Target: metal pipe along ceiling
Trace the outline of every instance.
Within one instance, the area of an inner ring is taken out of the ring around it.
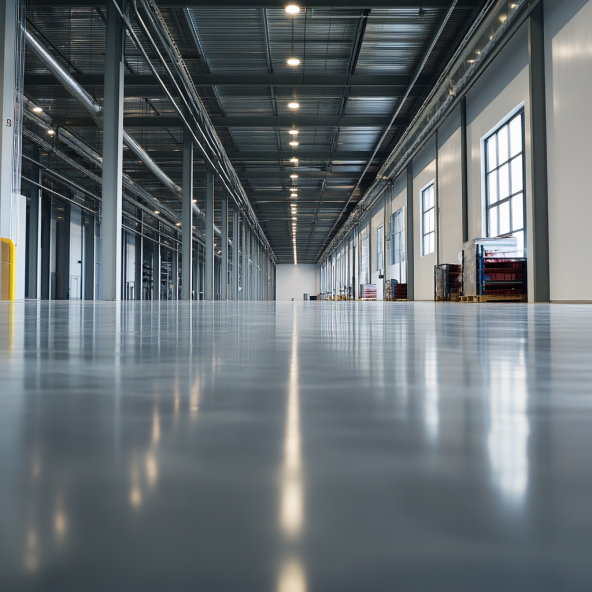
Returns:
[[[68,91],[89,113],[98,126],[102,129],[102,107],[88,94],[36,39],[30,32],[26,31],[26,39],[30,48],[45,66]],[[175,184],[138,143],[124,130],[123,134],[124,142],[159,180],[178,197],[182,199],[182,188]],[[194,209],[199,216],[204,217],[204,213],[194,204]],[[221,230],[214,226],[215,233],[221,236]]]
[[[101,129],[102,127],[102,108],[70,75],[37,40],[30,32],[26,30],[26,39],[30,48],[46,67],[70,93],[90,114]],[[124,142],[161,182],[178,197],[182,197],[182,189],[172,181],[137,142],[124,130],[123,134]]]

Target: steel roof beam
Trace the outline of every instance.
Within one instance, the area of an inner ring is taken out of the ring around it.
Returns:
[[[411,77],[404,75],[350,75],[319,75],[267,74],[193,74],[192,78],[196,86],[228,86],[299,87],[303,86],[324,87],[342,87],[346,86],[355,87],[377,86],[384,87],[400,87],[403,92],[411,81]],[[141,87],[147,92],[152,88],[161,90],[151,75],[125,74],[125,87]],[[35,74],[31,73],[25,75],[24,82],[26,86],[61,86],[52,74]],[[102,87],[104,80],[103,75],[70,75],[82,86]],[[429,84],[431,76],[422,76],[418,82],[418,88],[423,88]]]
[[[445,0],[338,0],[337,4],[329,0],[308,0],[306,4],[308,8],[358,9],[391,8],[448,8],[450,3]],[[175,7],[179,8],[184,7],[247,8],[268,8],[285,9],[285,0],[158,0],[158,6],[162,8]],[[106,6],[106,0],[68,0],[35,0],[34,8],[45,7],[55,8],[60,6],[67,7],[95,7],[99,5]],[[478,4],[480,0],[459,0],[457,7],[474,9]]]
[[[266,161],[271,160],[289,160],[294,153],[299,159],[325,160],[331,158],[338,161],[355,161],[366,162],[373,152],[369,151],[341,151],[331,152],[329,149],[325,150],[310,150],[302,149],[296,152],[288,151],[263,151],[265,150],[237,152],[239,151],[228,151],[227,155],[232,160]],[[166,161],[181,162],[182,156],[182,151],[150,151],[148,152],[151,157],[160,161]],[[380,160],[384,158],[388,155],[388,151],[381,151],[376,154],[375,159]],[[274,171],[279,175],[288,177],[293,171],[290,169],[286,171]],[[249,172],[241,171],[237,171],[237,174],[249,176]],[[126,155],[126,160],[133,160],[132,155]],[[350,173],[355,176],[360,171]],[[321,170],[320,175],[326,175]],[[255,174],[259,174],[258,170]]]
[[[366,116],[345,116],[340,118],[336,116],[291,116],[241,116],[211,117],[211,121],[216,128],[272,128],[281,127],[290,128],[295,125],[301,129],[307,127],[335,127],[346,128],[350,127],[359,128],[384,128],[390,121],[391,117],[370,115]],[[177,116],[164,116],[142,117],[133,116],[124,118],[124,128],[167,128],[182,127],[182,121]],[[91,117],[64,117],[60,124],[74,128],[96,127],[95,123]],[[408,121],[406,117],[399,117],[393,126],[401,126],[406,125]],[[60,118],[56,117],[56,121]]]

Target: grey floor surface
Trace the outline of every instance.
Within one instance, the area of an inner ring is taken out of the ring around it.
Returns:
[[[590,592],[592,588],[592,305],[567,305],[387,303],[103,303],[32,302],[0,305],[0,591],[82,592],[272,592]]]

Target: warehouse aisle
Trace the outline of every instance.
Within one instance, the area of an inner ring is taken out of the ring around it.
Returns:
[[[304,303],[71,303],[55,301],[0,305],[0,589],[8,591],[82,591],[391,592],[592,590],[592,388],[592,307],[573,305],[470,305],[466,304],[310,302]]]

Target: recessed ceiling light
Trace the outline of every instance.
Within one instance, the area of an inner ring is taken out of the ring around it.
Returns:
[[[298,135],[299,131],[300,130],[292,129],[287,132],[291,135]]]
[[[293,141],[289,142],[289,145],[292,146],[298,146],[299,144],[300,143],[296,141]]]
[[[297,179],[298,177],[298,175],[297,174],[294,174],[290,175],[290,178],[293,179]]]
[[[288,108],[293,109],[298,109],[300,105],[296,102],[291,102],[288,104]]]
[[[300,64],[300,60],[297,58],[290,58],[287,60],[287,64],[294,67],[299,65]]]
[[[39,113],[43,111],[43,109],[41,107],[37,106],[33,108],[33,111],[37,113]]]
[[[285,9],[288,14],[298,14],[300,11],[300,7],[292,4],[287,6],[286,7]]]

